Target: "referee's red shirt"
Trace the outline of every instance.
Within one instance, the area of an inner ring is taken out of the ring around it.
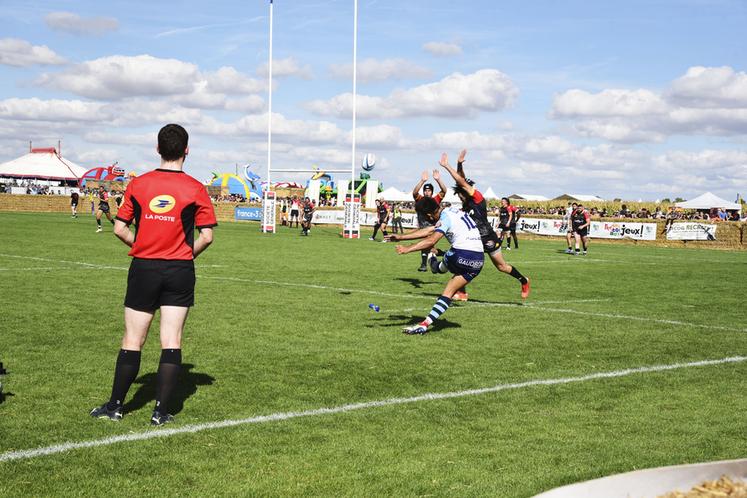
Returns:
[[[217,223],[213,207],[204,185],[184,172],[161,169],[156,169],[133,179],[126,189],[123,203],[117,213],[116,218],[127,224],[135,223],[135,241],[129,253],[130,256],[144,259],[193,260],[194,229],[215,227]]]

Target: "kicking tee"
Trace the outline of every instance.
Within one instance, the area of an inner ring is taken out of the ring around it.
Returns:
[[[117,213],[117,219],[129,225],[134,222],[135,226],[135,241],[129,253],[133,257],[145,259],[180,260],[193,260],[194,230],[215,227],[217,223],[212,204],[204,185],[182,171],[156,169],[135,178],[130,182],[125,192],[124,201]]]
[[[483,245],[480,232],[474,220],[465,212],[455,207],[452,207],[442,210],[439,221],[436,226],[436,231],[442,232],[454,249],[478,252],[482,258]]]

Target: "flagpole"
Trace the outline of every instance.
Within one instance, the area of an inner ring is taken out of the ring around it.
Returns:
[[[272,134],[272,81],[273,37],[273,0],[270,0],[269,11],[269,49],[268,72],[268,128],[267,151],[267,183],[263,192],[262,215],[262,232],[266,234],[268,225],[268,217],[272,220],[272,230],[274,233],[274,215],[269,217],[266,210],[271,209],[274,211],[274,202],[270,204],[269,195],[271,187],[271,156]]]
[[[357,86],[357,36],[358,14],[358,0],[354,0],[354,14],[353,37],[353,83],[352,106],[352,147],[351,170],[351,185],[350,183],[351,195],[355,189],[354,185],[355,173],[356,147],[356,108]]]

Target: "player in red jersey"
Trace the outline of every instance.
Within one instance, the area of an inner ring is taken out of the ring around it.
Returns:
[[[384,237],[383,242],[386,242],[387,232],[387,225],[390,211],[387,203],[382,199],[377,199],[375,200],[377,215],[377,220],[374,225],[373,234],[368,240],[376,241],[376,236],[380,228]]]
[[[97,232],[98,233],[102,232],[101,219],[102,215],[105,215],[110,222],[114,225],[114,221],[111,216],[109,203],[108,202],[109,195],[108,194],[103,186],[99,186],[98,192],[99,204],[98,208],[96,212]]]
[[[440,172],[433,170],[433,177],[439,185],[440,189],[439,193],[433,196],[434,188],[431,183],[426,183],[429,178],[428,171],[424,171],[421,175],[421,180],[417,183],[412,192],[416,210],[418,224],[418,228],[422,229],[433,225],[426,214],[418,210],[418,202],[424,197],[431,197],[440,205],[446,194],[446,187],[441,180]],[[421,264],[418,271],[423,272],[427,272],[427,265],[428,251],[421,251]],[[422,186],[423,194],[419,194]]]
[[[123,403],[127,393],[139,370],[141,351],[156,310],[160,308],[160,339],[162,351],[158,370],[156,403],[150,424],[158,426],[174,419],[168,412],[169,399],[174,390],[181,365],[181,337],[189,309],[194,303],[195,272],[193,260],[213,242],[212,228],[217,225],[212,204],[205,188],[202,184],[182,171],[184,161],[189,152],[187,131],[179,125],[169,124],[162,128],[158,135],[158,151],[161,157],[161,167],[135,178],[127,186],[123,203],[116,216],[115,235],[131,248],[129,254],[133,259],[129,270],[125,303],[125,331],[115,369],[112,393],[109,401],[91,411],[93,417],[120,420],[123,414]],[[136,234],[128,228],[134,222]],[[195,240],[195,228],[200,232]]]
[[[583,246],[583,255],[587,255],[588,241],[588,233],[590,225],[590,215],[588,211],[584,209],[583,205],[579,203],[575,210],[571,216],[571,228],[575,238],[575,255],[579,255],[579,241]]]

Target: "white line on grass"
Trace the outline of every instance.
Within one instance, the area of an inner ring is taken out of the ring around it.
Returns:
[[[327,407],[297,412],[283,412],[240,419],[194,424],[167,429],[157,429],[144,432],[126,434],[95,440],[71,442],[32,449],[12,451],[0,454],[0,462],[29,459],[35,457],[56,454],[78,449],[110,445],[118,443],[147,440],[250,424],[255,424],[299,418],[342,413],[380,407],[480,395],[497,392],[539,386],[560,385],[602,379],[615,378],[644,373],[660,372],[688,368],[745,362],[747,357],[735,356],[720,359],[633,368],[621,370],[595,373],[581,376],[551,379],[541,379],[517,383],[501,384],[490,387],[443,393],[427,393],[417,396],[402,398],[392,398],[381,400],[348,404],[335,407]]]
[[[714,325],[693,323],[675,320],[659,319],[640,316],[582,311],[563,308],[550,308],[535,304],[530,303],[522,306],[518,303],[471,303],[469,307],[475,306],[486,307],[503,307],[531,309],[554,313],[563,313],[617,319],[623,319],[707,329],[737,332],[747,332],[747,328],[736,328]],[[386,297],[433,300],[433,296],[414,294],[397,294],[365,289],[355,289],[294,282],[285,282],[234,277],[209,276],[200,274],[198,278],[226,281],[259,284],[337,291],[337,292],[366,294]],[[107,269],[127,270],[127,267],[104,266],[81,262],[74,262],[26,256],[11,255],[0,253],[0,257],[6,257],[64,263],[81,265],[92,268]],[[561,301],[560,304],[570,301]]]

